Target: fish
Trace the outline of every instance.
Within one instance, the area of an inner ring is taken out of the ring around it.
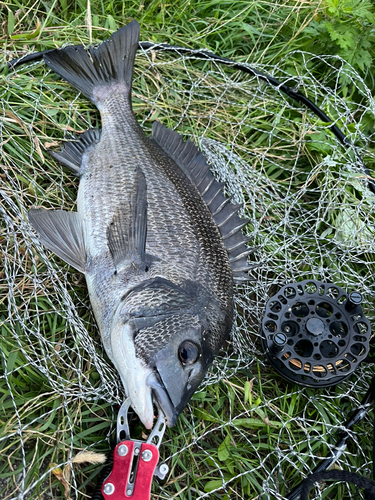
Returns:
[[[240,205],[235,205],[222,192],[223,184],[216,181],[205,158],[194,143],[157,121],[153,123],[151,137],[146,135],[132,111],[131,96],[133,69],[140,33],[138,21],[132,21],[97,46],[69,46],[44,53],[44,62],[57,74],[86,96],[100,111],[102,129],[90,129],[63,145],[61,151],[50,151],[53,158],[69,169],[79,180],[76,211],[52,210],[33,208],[28,211],[28,219],[43,245],[85,276],[91,304],[106,352],[120,376],[124,391],[146,429],[152,429],[155,411],[162,411],[168,426],[172,426],[202,381],[214,359],[229,336],[233,321],[233,298],[234,282],[249,279],[248,238],[241,230],[248,222],[237,215]]]

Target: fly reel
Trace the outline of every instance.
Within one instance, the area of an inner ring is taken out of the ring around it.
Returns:
[[[266,305],[266,310],[262,325],[262,343],[269,360],[277,372],[288,380],[311,387],[324,387],[336,385],[353,373],[359,364],[367,355],[369,351],[370,325],[362,311],[362,295],[358,292],[347,293],[338,286],[307,279],[299,283],[289,284],[281,288],[277,294],[270,298]]]

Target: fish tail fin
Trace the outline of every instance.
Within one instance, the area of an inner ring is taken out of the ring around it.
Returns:
[[[137,21],[133,21],[112,34],[110,38],[99,45],[86,48],[82,45],[76,46],[70,46],[49,52],[43,56],[45,62],[49,67],[81,92],[93,102],[97,104],[103,96],[107,94],[106,90],[114,84],[119,84],[124,87],[124,92],[130,96],[134,60],[138,46],[140,28]]]

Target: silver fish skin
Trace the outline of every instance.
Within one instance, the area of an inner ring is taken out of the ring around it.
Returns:
[[[47,65],[87,96],[101,110],[102,130],[89,129],[79,139],[67,143],[60,152],[51,152],[52,156],[80,177],[76,212],[36,210],[29,210],[29,219],[44,245],[85,275],[92,306],[106,352],[120,374],[126,395],[131,398],[132,406],[147,429],[152,427],[154,416],[153,402],[157,403],[165,415],[169,426],[174,425],[177,418],[199,385],[230,332],[233,313],[233,279],[246,279],[247,240],[240,230],[247,223],[236,215],[239,206],[231,205],[221,192],[222,185],[215,181],[204,158],[195,146],[159,123],[154,123],[151,139],[146,136],[133,114],[131,104],[131,85],[133,66],[139,38],[139,24],[134,20],[97,47],[75,46],[53,51],[43,56]]]

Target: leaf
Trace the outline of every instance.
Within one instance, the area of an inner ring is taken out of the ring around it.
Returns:
[[[329,227],[322,232],[324,233],[321,233],[320,238],[322,239],[326,238],[330,235],[332,234],[333,230],[331,227]]]
[[[365,50],[361,50],[363,51],[358,51],[356,54],[356,65],[363,71],[367,68],[371,68],[373,61],[373,59],[369,51]]]
[[[93,434],[96,432],[100,431],[108,426],[108,424],[107,422],[103,422],[87,429],[86,430],[76,434],[75,436],[76,440],[81,439],[88,435]]]
[[[330,14],[335,14],[338,9],[339,4],[339,0],[326,0],[326,4],[328,5],[328,9],[327,9]]]
[[[369,0],[350,0],[350,6],[351,8],[348,14],[353,15],[358,18],[365,19],[371,23],[375,25],[375,17],[373,13],[372,14],[373,8],[373,3]],[[343,11],[346,11],[344,3]]]
[[[325,22],[324,25],[328,32],[332,41],[336,42],[336,43],[341,49],[355,48],[357,35],[357,30],[354,28],[349,28],[346,26],[335,23],[335,26],[330,22]]]
[[[72,500],[70,496],[70,486],[63,473],[63,470],[54,463],[50,463],[49,466],[53,475],[60,481],[64,488],[64,495],[66,499],[67,500]]]
[[[219,445],[218,450],[218,459],[223,462],[227,460],[230,454],[229,448],[230,444],[230,435],[228,434],[222,443]]]
[[[117,24],[113,17],[110,15],[107,16],[106,26],[107,26],[107,24],[111,31],[116,31],[118,28]]]
[[[37,37],[40,33],[42,27],[41,23],[38,18],[36,28],[31,32],[26,32],[11,36],[12,41],[13,40],[17,40],[22,39],[30,40]]]
[[[255,379],[255,377],[249,381],[247,380],[244,385],[244,401],[245,405],[248,401],[249,402],[251,406],[252,399],[252,394],[251,394],[253,386],[253,382]]]
[[[236,426],[237,427],[254,428],[259,427],[269,427],[269,426],[277,428],[280,428],[284,425],[280,422],[276,421],[269,421],[268,419],[264,421],[261,420],[256,418],[238,418],[233,420],[233,422]]]
[[[13,370],[19,351],[14,351],[10,353],[7,360],[7,373],[9,374]]]
[[[194,410],[194,414],[199,418],[201,418],[206,421],[215,422],[217,422],[221,420],[216,417],[212,416],[210,413],[205,410],[201,408],[195,408]]]
[[[243,22],[244,23],[240,23],[241,28],[248,34],[252,41],[254,45],[257,43],[255,38],[254,35],[254,28],[250,24]]]
[[[311,151],[317,151],[317,152],[329,154],[332,150],[332,145],[329,141],[327,135],[325,131],[322,131],[318,133],[314,133],[310,136],[310,140],[306,143],[306,147]]]
[[[13,13],[9,8],[8,12],[8,16],[7,31],[9,36],[12,35],[13,31],[14,31],[15,21]]]
[[[192,398],[192,400],[201,401],[205,401],[207,397],[207,391],[204,390],[204,391],[199,392],[194,394]]]
[[[52,410],[48,418],[49,419],[43,419],[43,425],[37,430],[42,433],[43,432],[47,429],[53,427],[52,424],[53,421],[60,402],[59,399],[55,399],[53,403],[53,412]]]
[[[205,486],[205,492],[211,492],[220,488],[223,486],[223,481],[220,479],[215,479],[217,480],[212,480],[208,482]]]

